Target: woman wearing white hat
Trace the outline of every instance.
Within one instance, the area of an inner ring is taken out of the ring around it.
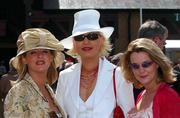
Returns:
[[[70,53],[78,58],[79,62],[73,65],[67,69],[60,72],[58,84],[56,94],[56,98],[65,111],[67,116],[70,118],[113,118],[113,111],[116,105],[114,92],[113,85],[113,71],[116,66],[109,62],[105,57],[111,49],[111,46],[108,40],[114,30],[113,27],[108,27],[100,28],[99,21],[100,15],[98,11],[94,10],[83,10],[75,13],[74,18],[75,18],[73,30],[72,35],[65,39],[61,41],[65,48],[70,49]],[[122,109],[125,115],[134,105],[134,101],[133,96],[132,85],[126,82],[122,76],[119,68],[117,68],[115,74],[116,83],[117,97],[118,104]]]
[[[54,97],[54,94],[52,90],[49,85],[53,84],[58,77],[58,73],[56,69],[64,60],[64,56],[62,52],[61,52],[64,48],[54,36],[48,30],[40,28],[32,28],[26,30],[22,32],[17,41],[17,45],[18,49],[17,51],[17,55],[12,62],[17,71],[19,76],[18,81],[12,88],[9,92],[5,100],[4,110],[4,114],[5,118],[61,118],[65,118],[64,112],[60,106],[57,103]]]

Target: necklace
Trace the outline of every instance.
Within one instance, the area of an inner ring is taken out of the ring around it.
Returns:
[[[84,71],[81,72],[80,83],[80,87],[85,88],[83,89],[88,89],[92,88],[92,86],[96,81],[97,79],[98,67],[97,68],[90,72],[82,72]]]

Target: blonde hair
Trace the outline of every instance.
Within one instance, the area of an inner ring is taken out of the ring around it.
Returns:
[[[111,48],[112,46],[110,42],[109,39],[105,39],[105,38],[101,32],[100,35],[101,36],[104,38],[104,42],[101,48],[100,53],[100,57],[107,56],[108,56],[111,50],[113,49]],[[68,55],[72,55],[71,56],[76,58],[80,56],[78,55],[75,48],[74,47],[68,51],[67,52]]]
[[[126,79],[131,82],[134,83],[135,87],[140,88],[143,86],[135,77],[130,66],[130,55],[134,52],[144,52],[148,53],[149,57],[159,66],[158,71],[158,77],[160,80],[158,81],[169,83],[174,82],[176,80],[171,63],[171,62],[164,54],[161,50],[152,40],[144,38],[140,38],[131,42],[128,46],[128,48],[126,52],[125,52],[121,62],[122,69],[125,79]]]
[[[20,80],[24,79],[25,76],[28,71],[28,69],[27,65],[23,63],[23,59],[22,59],[25,55],[26,57],[26,53],[24,53],[18,56],[18,64],[16,69],[19,76],[18,80],[20,81]],[[48,70],[47,76],[48,80],[46,80],[49,85],[51,85],[57,80],[58,76],[58,72],[56,68],[55,62],[54,59],[50,66]],[[56,53],[56,51],[52,51],[52,50],[50,51],[53,56],[53,58],[55,57]]]

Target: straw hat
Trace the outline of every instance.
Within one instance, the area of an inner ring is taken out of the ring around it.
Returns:
[[[65,50],[64,49],[63,45],[60,44],[59,40],[55,38],[55,37],[52,33],[45,29],[41,28],[30,28],[21,33],[19,37],[18,36],[17,45],[17,54],[13,61],[13,66],[17,69],[19,62],[19,56],[27,52],[28,51],[35,49],[47,49],[56,51],[56,54],[54,59],[56,67],[60,66],[60,65],[64,60],[64,55],[61,51]]]
[[[74,24],[72,32],[72,35],[62,40],[61,41],[62,45],[63,44],[66,49],[72,49],[73,45],[73,37],[79,35],[84,34],[90,32],[101,32],[105,38],[105,39],[109,39],[109,38],[113,32],[114,30],[114,28],[112,27],[106,27],[100,28],[99,21],[100,17],[100,13],[96,10],[84,10],[80,11],[74,14]]]

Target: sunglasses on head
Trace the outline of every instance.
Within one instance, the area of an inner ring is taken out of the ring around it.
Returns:
[[[87,35],[81,34],[83,35],[74,36],[74,40],[77,41],[82,41],[86,38],[89,40],[94,41],[92,40],[97,40],[98,39],[100,34],[98,33],[92,32],[94,33],[88,33]]]
[[[150,67],[153,63],[153,61],[146,61],[141,64],[132,63],[130,64],[131,68],[136,70],[137,69],[141,68],[139,67],[146,68]]]

